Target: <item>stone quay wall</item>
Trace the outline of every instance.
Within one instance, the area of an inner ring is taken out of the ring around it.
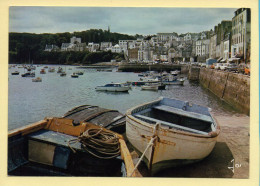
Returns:
[[[218,97],[222,99],[236,109],[248,115],[249,115],[250,111],[250,77],[246,75],[235,73],[215,70],[213,69],[202,68],[200,69],[199,78],[200,84],[204,87],[208,89],[212,92]]]

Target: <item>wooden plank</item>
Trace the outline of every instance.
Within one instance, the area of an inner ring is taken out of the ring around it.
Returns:
[[[141,115],[138,114],[134,116],[150,121],[162,124],[163,125],[165,125],[173,128],[180,129],[194,133],[205,135],[209,135],[207,134],[209,133],[201,131],[194,129],[193,129],[186,127],[178,125],[164,121],[156,119]]]
[[[134,167],[135,167],[130,153],[128,149],[124,140],[123,139],[119,139],[121,154],[121,155],[124,160],[126,168],[127,173],[127,177],[130,177],[132,173],[132,177],[136,177],[137,175],[135,170],[134,172]]]
[[[8,132],[8,137],[11,137],[19,134],[24,135],[28,134],[35,131],[39,130],[45,127],[47,123],[47,120],[43,120],[39,121],[35,123],[28,125],[12,130]]]
[[[184,110],[164,105],[159,106],[153,107],[155,108],[159,110],[160,110],[171,113],[179,115],[188,117],[199,120],[205,121],[211,123],[213,122],[212,118],[209,116],[193,112],[184,111]]]

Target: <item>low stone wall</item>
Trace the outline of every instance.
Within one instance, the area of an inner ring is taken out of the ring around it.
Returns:
[[[151,70],[152,71],[159,71],[157,72],[164,71],[169,71],[167,72],[174,70],[180,70],[182,69],[182,65],[172,64],[156,64],[152,65],[140,64],[121,64],[118,68],[119,71],[126,72],[142,72]]]
[[[200,84],[204,87],[208,89],[212,92],[218,97],[222,99],[226,102],[231,105],[235,108],[248,115],[249,115],[250,109],[250,77],[242,74],[233,73],[231,72],[219,71],[211,69],[201,68],[200,71],[200,77],[199,75]]]
[[[194,81],[198,81],[199,80],[200,72],[200,68],[198,67],[194,67],[190,66],[189,70],[188,73],[189,71],[188,75],[188,79]]]

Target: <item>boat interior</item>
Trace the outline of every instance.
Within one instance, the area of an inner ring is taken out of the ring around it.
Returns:
[[[68,126],[66,122],[61,123],[59,120],[55,120],[42,127],[36,127],[40,130],[35,130],[35,126],[31,127],[33,131],[28,133],[27,131],[13,135],[8,137],[8,175],[11,176],[112,176],[121,177],[126,175],[126,171],[124,161],[120,155],[111,159],[99,158],[96,157],[82,148],[82,144],[78,142],[71,143],[68,141],[77,141],[79,132],[80,132],[87,127],[82,125],[74,126]],[[91,151],[93,153],[98,154],[98,152]],[[64,121],[69,119],[59,119]]]
[[[206,135],[210,132],[215,129],[214,123],[212,118],[207,110],[201,110],[200,106],[196,105],[191,105],[187,102],[181,102],[177,103],[178,107],[171,105],[170,102],[161,102],[151,106],[147,108],[135,113],[134,116],[143,121],[153,124],[159,123],[164,126],[175,129],[189,132],[199,134]],[[194,106],[193,111],[190,107]],[[199,110],[199,113],[194,111]],[[201,107],[204,108],[206,107]]]

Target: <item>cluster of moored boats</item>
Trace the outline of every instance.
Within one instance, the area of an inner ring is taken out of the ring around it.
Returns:
[[[27,176],[133,176],[133,177],[138,175],[136,171],[140,162],[144,161],[149,171],[153,175],[162,170],[199,161],[203,159],[209,155],[213,149],[220,131],[219,126],[211,114],[209,108],[179,100],[167,98],[159,98],[159,99],[146,103],[141,104],[129,109],[125,115],[113,110],[103,108],[91,105],[84,105],[76,107],[65,113],[63,117],[56,117],[46,118],[42,121],[10,131],[8,135],[8,175]],[[128,142],[140,156],[138,162],[134,164],[126,142]]]
[[[21,65],[23,66],[18,66],[18,68],[23,68],[27,71],[25,73],[21,74],[21,77],[35,77],[35,72],[36,66],[32,65]],[[48,71],[50,73],[54,73],[56,71],[55,67],[51,67],[45,66],[40,70],[40,74],[46,74],[46,71]],[[57,72],[58,73],[59,73],[61,77],[67,75],[66,70],[65,68],[65,71],[62,67],[58,67]],[[84,72],[80,71],[76,71],[78,72],[73,72],[71,75],[72,78],[78,78],[79,76],[84,74]],[[42,78],[40,77],[35,78],[37,79],[32,79],[33,82],[41,82],[42,80]],[[21,73],[18,71],[13,71],[15,72],[11,72],[11,75],[18,75]],[[17,66],[15,65],[11,65],[10,68],[15,67]],[[69,70],[72,70],[72,68],[69,68]],[[36,67],[40,67],[39,65]],[[45,70],[46,68],[47,70]]]
[[[184,85],[184,80],[185,82],[186,78],[180,76],[180,71],[176,70],[169,73],[165,72],[160,73],[152,71],[150,71],[138,74],[139,77],[142,77],[137,81],[122,83],[111,83],[101,86],[97,86],[95,89],[99,91],[103,91],[122,92],[126,92],[130,90],[132,85],[133,86],[140,86],[142,90],[165,90],[166,85]]]

